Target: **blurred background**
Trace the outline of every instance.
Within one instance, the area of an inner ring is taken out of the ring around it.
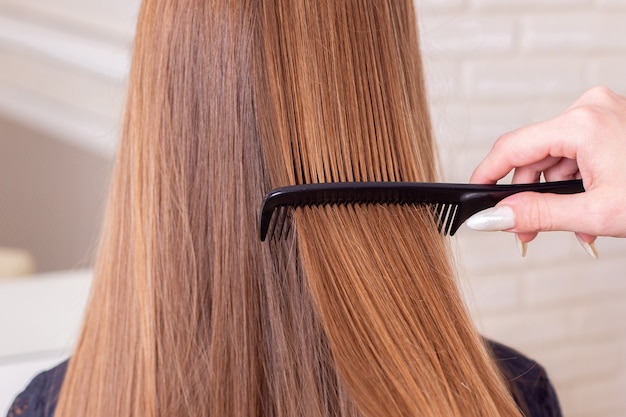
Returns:
[[[0,0],[0,415],[35,373],[60,361],[71,352],[90,284],[92,262],[122,113],[138,0]],[[524,125],[558,115],[587,89],[600,84],[626,95],[626,0],[416,0],[432,113],[445,181],[465,182],[498,135]],[[533,357],[546,367],[559,392],[566,416],[626,416],[626,280],[626,240],[600,238],[597,243],[600,260],[590,259],[571,233],[545,233],[530,244],[526,258],[519,257],[513,236],[505,233],[476,233],[464,228],[452,239],[460,278],[470,308],[482,332]]]
[[[90,286],[91,271],[109,175],[118,134],[139,0],[0,0],[0,415],[5,415],[12,399],[36,373],[59,362],[67,357],[73,345]]]

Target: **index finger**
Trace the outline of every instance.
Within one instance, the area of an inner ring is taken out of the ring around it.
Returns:
[[[576,154],[576,146],[570,139],[575,136],[572,124],[567,123],[567,118],[562,115],[554,119],[547,121],[530,125],[508,133],[498,138],[491,150],[485,158],[474,171],[470,179],[470,183],[495,183],[509,173],[512,169],[531,165],[550,157],[567,157],[575,160]]]

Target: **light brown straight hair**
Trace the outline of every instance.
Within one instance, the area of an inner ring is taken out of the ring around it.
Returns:
[[[299,209],[291,216],[288,235],[262,244],[258,237],[258,211],[263,195],[272,188],[291,184],[342,181],[436,181],[434,150],[426,102],[415,18],[411,0],[145,0],[141,6],[124,124],[84,328],[64,382],[56,416],[124,417],[133,416],[513,416],[521,415],[466,312],[457,289],[446,246],[427,210],[413,206],[354,205]]]

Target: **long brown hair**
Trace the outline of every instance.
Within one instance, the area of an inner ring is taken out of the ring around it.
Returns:
[[[63,386],[56,416],[331,416],[427,415],[432,416],[520,416],[519,412],[467,315],[457,290],[446,247],[427,211],[418,207],[362,205],[297,209],[291,218],[287,235],[262,245],[257,235],[259,205],[264,194],[273,187],[301,183],[339,181],[434,181],[436,174],[412,0],[144,0],[140,13],[125,119],[84,328]]]

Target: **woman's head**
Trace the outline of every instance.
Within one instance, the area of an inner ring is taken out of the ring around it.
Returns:
[[[125,120],[85,326],[64,385],[58,415],[230,415],[234,416],[405,415],[516,415],[515,408],[469,321],[456,289],[445,246],[426,211],[418,207],[367,205],[297,209],[290,220],[291,232],[283,239],[261,244],[257,235],[259,206],[264,194],[274,187],[293,184],[340,181],[433,181],[436,175],[412,1],[260,0],[145,0],[139,20]]]

